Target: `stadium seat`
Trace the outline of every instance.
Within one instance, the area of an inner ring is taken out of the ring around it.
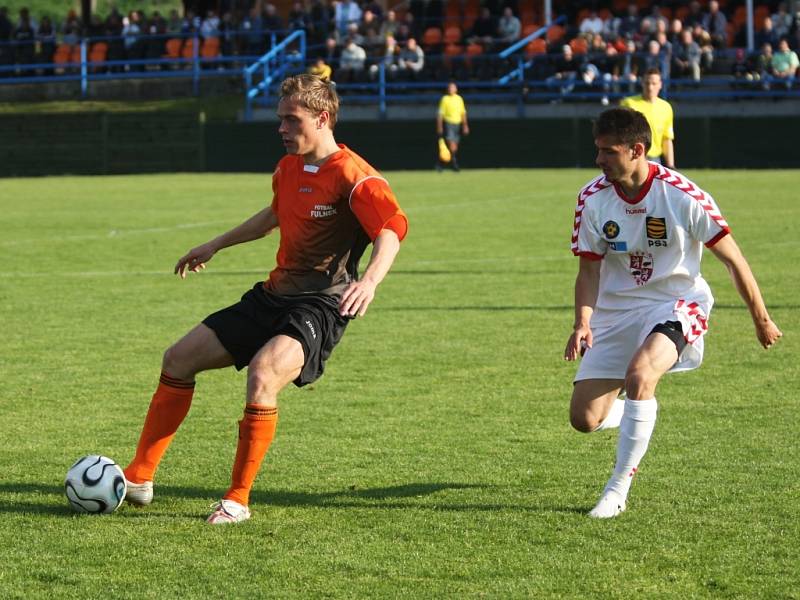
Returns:
[[[185,42],[182,49],[181,54],[184,59],[191,59],[194,57],[195,39],[193,38],[188,38]]]
[[[586,54],[588,51],[588,45],[585,38],[577,37],[570,40],[569,45],[571,47],[574,54]]]
[[[532,2],[524,2],[522,7],[520,7],[520,13],[519,17],[521,22],[523,26],[532,24],[536,24],[538,20],[537,14]]]
[[[554,24],[547,30],[546,39],[549,44],[556,44],[560,43],[566,33],[564,28],[558,24]]]
[[[430,27],[425,30],[423,34],[422,43],[423,47],[434,47],[442,43],[443,36],[441,28],[436,27]]]
[[[729,48],[734,46],[736,35],[739,29],[734,23],[728,22],[726,25],[726,32],[727,38],[726,43]]]
[[[745,6],[738,6],[735,10],[731,20],[731,23],[735,25],[737,28],[741,26],[746,23],[747,17],[747,10]],[[761,23],[755,23],[755,26],[757,29],[761,27]]]
[[[445,29],[443,41],[447,45],[460,44],[462,37],[462,32],[460,28],[456,26],[449,26]]]
[[[72,47],[70,59],[71,62],[76,63],[81,63],[81,45],[76,45]]]
[[[530,23],[522,27],[522,38],[526,37],[541,28],[541,25],[534,23]]]
[[[183,39],[178,38],[167,39],[165,47],[166,52],[162,56],[162,58],[175,60],[181,58],[181,52],[183,43]]]
[[[108,47],[108,43],[104,42],[97,42],[92,44],[88,58],[89,63],[103,63],[107,60]],[[101,67],[95,64],[94,68],[95,72],[100,71]]]
[[[207,59],[216,58],[220,53],[220,41],[218,37],[209,37],[204,39],[203,39],[200,51],[200,57]]]
[[[62,64],[70,62],[71,57],[72,53],[72,46],[68,44],[59,44],[57,48],[53,58],[53,62],[57,64]]]
[[[527,44],[525,48],[525,54],[528,59],[536,55],[545,54],[547,50],[547,45],[546,41],[542,38],[536,38]]]

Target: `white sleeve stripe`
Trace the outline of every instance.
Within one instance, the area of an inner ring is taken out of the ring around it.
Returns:
[[[367,176],[356,182],[353,187],[348,198],[348,203],[352,209],[351,203],[353,194],[358,186],[370,179],[377,179],[384,182],[388,185],[388,181],[384,178],[377,176]]]

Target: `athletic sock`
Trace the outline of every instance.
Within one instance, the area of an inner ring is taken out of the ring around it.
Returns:
[[[657,402],[655,398],[644,400],[638,400],[627,398],[625,402],[623,415],[621,420],[614,473],[607,483],[605,491],[613,491],[620,495],[624,502],[630,489],[632,479],[638,468],[639,464],[647,449],[655,425],[657,414]]]
[[[155,472],[175,433],[187,414],[191,404],[195,383],[175,378],[162,371],[159,384],[152,398],[145,420],[134,459],[124,471],[126,479],[134,483],[140,483],[153,480]]]
[[[235,459],[232,472],[232,485],[222,498],[237,502],[245,506],[249,504],[249,494],[261,464],[273,439],[277,423],[277,407],[268,407],[256,404],[247,404],[244,411],[244,417],[239,423],[239,437]]]
[[[619,427],[623,414],[625,405],[625,401],[620,398],[616,398],[613,403],[606,418],[593,430],[596,431],[600,431]]]

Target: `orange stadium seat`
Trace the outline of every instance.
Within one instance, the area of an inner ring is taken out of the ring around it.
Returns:
[[[531,23],[526,25],[522,29],[522,38],[526,37],[541,28],[541,26],[535,23]]]
[[[88,61],[92,63],[103,63],[107,60],[108,43],[104,42],[95,42],[91,47],[88,58]],[[101,67],[97,66],[94,67],[95,71],[99,71]]]
[[[53,62],[57,64],[62,64],[70,62],[70,60],[72,53],[72,46],[67,44],[59,44],[57,48],[53,58]]]
[[[70,61],[74,63],[81,63],[81,45],[76,45],[72,47],[71,57],[70,55]]]
[[[181,53],[183,58],[188,59],[192,59],[194,56],[195,38],[190,38],[185,41]]]
[[[436,27],[429,27],[423,32],[422,44],[425,49],[434,48],[442,43],[443,36],[441,28]]]
[[[548,30],[546,35],[546,39],[548,43],[553,44],[559,43],[563,38],[566,32],[564,28],[557,24],[553,24]]]
[[[446,45],[459,44],[462,38],[462,33],[460,28],[456,26],[449,26],[445,29],[444,36],[444,42]]]
[[[169,59],[178,59],[181,57],[181,53],[183,42],[183,40],[179,38],[171,38],[166,41],[165,50],[165,54],[162,55],[162,58]]]
[[[577,37],[570,40],[569,45],[571,47],[574,54],[586,54],[588,51],[588,44],[585,38]]]
[[[547,50],[547,45],[546,41],[542,38],[536,38],[527,44],[525,50],[525,55],[529,58],[535,55],[545,54]]]
[[[203,40],[200,51],[201,58],[216,58],[220,53],[220,41],[218,37],[208,37]]]

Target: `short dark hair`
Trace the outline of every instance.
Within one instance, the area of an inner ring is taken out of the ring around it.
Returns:
[[[645,147],[645,151],[649,150],[652,142],[650,126],[642,113],[628,108],[617,107],[606,110],[597,118],[593,125],[593,135],[595,139],[602,136],[609,136],[618,143],[632,146],[637,143],[642,143]]]
[[[645,72],[643,78],[644,78],[650,75],[657,75],[661,78],[661,70],[655,67],[649,67]]]

